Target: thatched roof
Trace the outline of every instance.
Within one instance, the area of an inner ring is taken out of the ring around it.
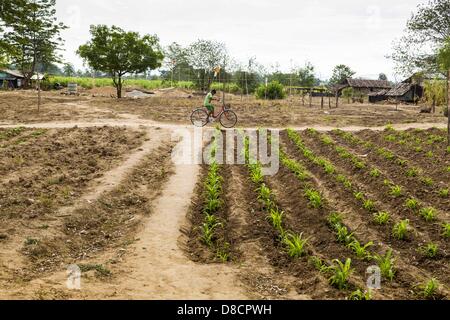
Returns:
[[[2,72],[13,76],[17,78],[24,78],[24,77],[19,71],[7,69],[1,69],[0,67],[0,72]]]
[[[367,96],[384,96],[391,90],[387,89],[383,89],[383,90],[367,94],[369,95]]]
[[[376,80],[356,79],[352,79],[350,78],[346,80],[346,82],[350,87],[357,88],[373,88],[388,89],[392,88],[392,87],[389,81],[381,80]]]

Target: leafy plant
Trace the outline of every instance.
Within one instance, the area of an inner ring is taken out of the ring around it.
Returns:
[[[438,253],[439,249],[438,245],[433,243],[430,243],[420,248],[419,251],[425,256],[432,259],[436,257]]]
[[[379,268],[380,268],[382,276],[391,281],[394,279],[396,273],[395,266],[395,260],[392,255],[392,249],[389,249],[385,254],[384,256],[379,255],[375,254],[374,258],[377,263]]]
[[[425,185],[429,187],[431,187],[434,183],[433,179],[429,177],[423,177],[421,180],[421,182]]]
[[[437,279],[433,278],[421,285],[419,285],[420,293],[421,296],[426,299],[434,299],[439,295],[440,285],[439,281]]]
[[[371,176],[375,178],[376,178],[380,177],[381,173],[378,169],[373,169],[372,171],[371,169],[370,176]]]
[[[311,256],[309,260],[309,263],[313,265],[315,269],[317,269],[320,273],[324,273],[328,272],[328,267],[323,261],[323,260],[315,256]]]
[[[367,301],[372,300],[372,295],[370,290],[364,292],[360,289],[357,290],[351,293],[348,299],[352,301]]]
[[[405,203],[405,206],[409,209],[413,210],[417,210],[419,207],[419,203],[417,199],[411,198],[409,199],[407,199]]]
[[[342,226],[343,220],[342,214],[335,212],[336,213],[331,213],[328,217],[328,222],[331,227],[336,231],[338,226]]]
[[[439,192],[440,197],[445,198],[449,197],[449,190],[448,188],[446,189],[441,189]]]
[[[363,208],[368,211],[371,212],[373,212],[375,209],[375,205],[373,201],[369,199],[365,200],[364,200],[363,204]]]
[[[355,192],[354,195],[355,199],[360,201],[364,200],[365,196],[363,192]]]
[[[424,221],[430,222],[436,219],[437,214],[435,209],[431,207],[426,207],[428,208],[423,208],[419,211],[419,215],[423,217],[426,220]]]
[[[351,267],[351,260],[349,257],[344,263],[337,259],[333,260],[333,265],[328,268],[329,271],[333,273],[333,274],[329,279],[330,284],[340,290],[346,289],[348,284],[348,279],[353,272],[354,271]]]
[[[375,223],[380,224],[378,225],[383,225],[387,224],[390,220],[390,214],[387,212],[379,212],[374,215],[374,219]]]
[[[347,228],[346,226],[338,225],[336,225],[336,232],[337,240],[341,243],[347,245],[354,241],[353,233],[350,233]]]
[[[419,174],[419,170],[416,168],[411,168],[407,170],[406,174],[407,176],[412,178],[413,177],[417,177]]]
[[[392,186],[390,190],[390,195],[396,198],[400,197],[402,194],[402,188],[400,186],[396,185],[394,186]]]
[[[443,231],[442,235],[446,238],[450,238],[450,223],[444,223],[443,226]]]
[[[395,238],[399,240],[405,240],[408,233],[409,227],[409,221],[408,219],[398,222],[393,228],[393,229],[392,233]]]
[[[298,235],[294,235],[294,234],[289,233],[284,237],[283,242],[286,246],[288,251],[288,255],[292,258],[299,258],[303,256],[306,252],[306,247],[308,240],[309,239],[303,239],[303,234]]]
[[[271,208],[270,211],[270,215],[269,213],[268,219],[274,228],[280,232],[282,232],[283,228],[282,226],[283,220],[284,212],[278,210],[280,209],[277,208]]]
[[[309,201],[309,205],[313,208],[318,209],[318,208],[322,208],[323,204],[323,200],[321,194],[317,191],[309,188],[305,190],[305,195]]]
[[[358,240],[354,239],[348,246],[355,254],[359,259],[364,259],[369,260],[372,258],[371,254],[366,250],[374,245],[374,243],[373,242],[369,242],[365,245],[361,245]]]

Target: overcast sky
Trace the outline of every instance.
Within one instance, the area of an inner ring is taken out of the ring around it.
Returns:
[[[310,61],[316,68],[319,76],[323,79],[329,78],[333,67],[338,64],[347,64],[357,71],[357,76],[376,79],[380,72],[386,73],[391,79],[395,80],[392,62],[385,57],[390,52],[392,41],[401,36],[408,19],[419,3],[424,3],[424,0],[239,0],[208,1],[204,0],[88,0],[57,0],[57,16],[71,28],[63,32],[63,37],[66,41],[64,56],[67,61],[74,63],[77,68],[82,67],[82,62],[75,52],[78,46],[89,40],[89,25],[94,24],[117,25],[126,30],[138,31],[144,33],[157,34],[163,46],[176,42],[185,45],[199,39],[218,40],[226,44],[232,56],[243,62],[254,55],[260,63],[267,66],[279,64],[282,70],[289,70],[291,65],[303,65],[305,61]]]

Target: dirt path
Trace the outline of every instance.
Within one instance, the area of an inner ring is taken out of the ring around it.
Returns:
[[[132,128],[147,127],[152,127],[168,129],[177,129],[192,128],[192,125],[177,124],[162,122],[158,122],[150,120],[138,119],[133,116],[128,119],[94,119],[91,121],[61,121],[37,123],[28,123],[0,124],[0,128],[11,128],[20,127],[42,129],[49,129],[72,128],[76,126],[81,128],[98,126],[124,126]],[[302,131],[311,128],[321,131],[330,131],[337,128],[346,131],[355,132],[368,129],[369,130],[382,131],[387,127],[383,126],[366,127],[368,126],[333,126],[311,125],[309,126],[299,126],[301,127],[290,126],[288,127],[298,131]],[[443,123],[409,123],[405,124],[393,124],[392,127],[397,130],[418,129],[445,128],[448,127]],[[283,127],[274,128],[268,127],[269,130],[286,129]],[[245,130],[255,130],[259,128],[246,127]]]

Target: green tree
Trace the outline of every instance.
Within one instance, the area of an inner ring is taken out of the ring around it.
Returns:
[[[342,64],[341,65],[337,65],[333,70],[331,79],[329,80],[330,84],[339,84],[345,81],[346,79],[351,78],[356,74],[350,67]]]
[[[2,9],[0,16],[4,29],[0,45],[2,49],[7,55],[11,63],[16,66],[23,74],[25,78],[25,85],[27,85],[39,66],[49,65],[60,60],[60,58],[57,52],[62,42],[60,35],[60,31],[67,28],[63,23],[57,23],[55,5],[57,0],[16,0],[12,1],[5,1],[2,5]]]
[[[351,101],[351,98],[353,98],[355,93],[353,88],[352,87],[348,87],[342,90],[342,96],[347,99],[348,103],[352,102]]]
[[[165,57],[163,65],[164,69],[161,73],[161,77],[166,80],[178,80],[182,81],[191,80],[191,78],[195,73],[193,68],[189,64],[187,58],[187,50],[177,43],[175,42],[165,48],[164,53]]]
[[[447,74],[448,70],[450,70],[450,36],[439,50],[438,52],[438,56],[437,60],[439,68],[442,72]]]
[[[267,99],[271,100],[282,99],[286,97],[283,85],[276,81],[271,81],[268,85],[262,84],[257,88],[256,93],[256,97],[259,99]]]
[[[387,81],[388,79],[387,75],[384,73],[380,73],[378,79],[378,80]]]
[[[315,73],[315,68],[311,63],[307,62],[304,67],[298,69],[297,71],[298,85],[304,87],[313,87],[316,83],[317,81]]]
[[[190,45],[186,50],[186,56],[188,64],[195,70],[194,74],[197,79],[197,84],[200,89],[204,91],[208,89],[214,78],[214,69],[217,67],[221,67],[223,72],[225,72],[228,56],[226,47],[223,43],[207,40],[198,40]]]
[[[407,23],[407,27],[404,36],[394,43],[393,52],[390,57],[395,61],[397,70],[404,75],[409,75],[418,71],[425,70],[431,72],[435,72],[440,71],[437,61],[437,56],[438,48],[442,47],[450,36],[450,0],[431,0],[426,4],[420,5],[417,10],[412,16]]]
[[[75,75],[76,73],[75,69],[73,64],[69,63],[65,63],[63,67],[63,74],[68,77],[71,77]]]
[[[91,26],[90,31],[92,38],[89,42],[79,47],[77,52],[89,65],[93,70],[104,72],[111,76],[114,84],[117,90],[117,98],[122,98],[123,78],[126,74],[141,73],[160,67],[164,56],[159,45],[159,38],[155,35],[145,35],[141,37],[139,33],[135,32],[127,32],[116,26],[109,27],[105,25],[100,25],[96,26]]]

